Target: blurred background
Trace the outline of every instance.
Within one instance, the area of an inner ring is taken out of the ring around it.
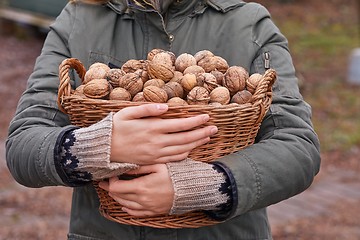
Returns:
[[[356,240],[360,239],[360,158],[360,52],[360,0],[275,0],[271,1],[261,0],[257,2],[268,8],[276,24],[287,37],[296,68],[301,91],[306,101],[313,107],[313,122],[320,139],[322,147],[322,163],[321,170],[311,187],[304,193],[268,208],[275,239],[306,239],[319,240],[327,239]],[[52,187],[40,189],[29,189],[16,184],[6,169],[4,146],[9,122],[13,115],[19,98],[26,86],[27,79],[32,70],[36,58],[39,54],[49,25],[60,12],[67,2],[66,0],[0,0],[0,157],[0,240],[17,239],[65,239],[68,228],[71,196],[71,189],[60,187]]]

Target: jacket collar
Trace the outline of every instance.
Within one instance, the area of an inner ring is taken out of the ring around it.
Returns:
[[[191,5],[192,7],[194,3],[198,3],[198,7],[196,9],[196,13],[202,13],[208,6],[218,11],[223,12],[227,12],[237,7],[241,6],[245,4],[245,2],[237,0],[225,0],[227,1],[219,0],[164,0],[166,6],[171,5],[167,3],[174,2],[171,7],[166,10],[173,11],[177,11],[182,12],[181,10],[187,9]],[[120,14],[129,13],[131,12],[131,6],[129,6],[129,0],[111,0],[107,5],[114,11]]]

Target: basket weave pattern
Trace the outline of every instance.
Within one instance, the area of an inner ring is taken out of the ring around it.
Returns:
[[[252,99],[250,103],[240,105],[236,104],[230,104],[221,106],[201,105],[177,106],[170,106],[168,111],[160,117],[165,118],[183,118],[193,116],[200,114],[209,114],[210,120],[204,125],[216,125],[219,131],[213,136],[209,142],[192,150],[189,156],[191,159],[204,162],[210,162],[220,157],[237,151],[253,144],[261,123],[270,106],[272,99],[272,86],[276,78],[276,72],[271,69],[266,71],[257,87]],[[59,74],[60,82],[58,94],[58,104],[60,109],[68,115],[72,124],[82,127],[86,127],[99,121],[105,117],[111,112],[116,112],[126,107],[133,106],[137,106],[144,103],[125,101],[95,99],[91,99],[72,94],[69,71],[74,69],[82,80],[87,70],[78,59],[70,58],[63,61],[59,67]],[[201,212],[193,212],[181,215],[163,216],[159,216],[148,218],[133,217],[122,211],[120,205],[110,197],[106,191],[98,187],[97,182],[93,182],[100,200],[100,211],[104,217],[116,222],[133,225],[154,227],[159,228],[194,228],[216,224],[218,222],[211,219]]]

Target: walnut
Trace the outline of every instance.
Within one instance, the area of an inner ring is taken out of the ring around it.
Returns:
[[[247,79],[246,84],[246,88],[250,93],[254,94],[258,85],[261,80],[263,76],[262,75],[258,73],[255,73],[253,74]]]
[[[210,102],[209,104],[210,106],[219,107],[223,105],[224,104],[222,104],[218,102]]]
[[[140,69],[145,69],[145,62],[144,60],[140,60],[130,59],[123,64],[121,68],[125,73],[132,73]]]
[[[144,88],[148,86],[156,86],[160,88],[164,87],[165,83],[163,80],[154,78],[155,79],[151,79],[144,83],[144,87],[143,85]]]
[[[174,98],[170,98],[167,102],[169,105],[170,106],[185,106],[189,104],[183,99],[179,97],[172,97]]]
[[[188,93],[187,98],[187,102],[191,105],[208,105],[210,100],[209,92],[204,88],[199,86],[196,86]]]
[[[145,100],[143,92],[141,92],[137,93],[133,98],[132,101],[135,102],[146,102],[146,100]]]
[[[97,99],[103,99],[107,98],[110,93],[112,89],[112,88],[109,82],[105,79],[93,79],[93,80],[85,84],[84,87],[83,92],[86,97]]]
[[[211,91],[219,86],[217,83],[215,76],[209,73],[202,73],[204,74],[200,74],[197,78],[197,81],[199,86],[202,86],[208,90],[208,92],[212,92]]]
[[[119,81],[121,78],[121,77],[125,75],[125,72],[122,70],[118,68],[112,68],[114,69],[110,69],[107,73],[106,78],[114,88],[119,87]]]
[[[96,63],[91,64],[89,68],[89,69],[94,68],[100,67],[105,69],[110,70],[110,67],[104,63],[98,62],[94,62]]]
[[[94,64],[90,66],[90,67],[86,72],[84,76],[83,84],[85,84],[89,82],[94,79],[105,79],[107,74],[107,73],[110,69],[106,64],[100,63],[94,63]]]
[[[156,86],[147,86],[147,87],[143,89],[143,92],[145,100],[149,102],[164,103],[166,103],[168,99],[168,98],[167,94],[165,90],[160,88]]]
[[[85,97],[83,90],[84,92],[84,86],[86,85],[82,84],[80,85],[74,90],[73,94],[81,97]]]
[[[131,96],[130,92],[123,88],[119,87],[117,87],[112,90],[109,96],[110,101],[111,100],[115,100],[130,101],[132,97]]]
[[[135,74],[138,74],[141,79],[142,79],[143,83],[147,82],[149,80],[149,76],[147,70],[141,69],[139,69],[135,71]]]
[[[227,62],[224,58],[217,56],[213,56],[211,57],[206,57],[200,60],[197,64],[202,67],[205,71],[206,72],[210,72],[216,70],[221,71],[219,72],[225,73],[229,67],[228,63]]]
[[[175,64],[176,57],[174,53],[167,51],[163,51],[165,52],[156,53],[158,54],[154,55],[152,61],[159,61],[164,62],[171,66]]]
[[[181,78],[181,82],[180,83],[183,88],[186,92],[190,92],[196,85],[197,87],[197,82],[196,75],[194,74],[186,74]]]
[[[194,56],[196,60],[196,62],[198,62],[206,57],[213,57],[214,55],[211,51],[207,50],[201,50],[197,52]]]
[[[210,72],[213,76],[214,75],[218,84],[218,85],[222,85],[224,80],[224,73],[221,72],[217,70],[214,70]]]
[[[242,104],[249,103],[252,99],[252,95],[249,91],[245,90],[243,90],[238,92],[232,97],[231,102],[233,103]]]
[[[156,49],[152,49],[149,53],[148,51],[147,57],[147,60],[152,61],[154,56],[159,53],[164,52],[166,51],[162,49],[154,48]]]
[[[224,105],[228,104],[230,101],[231,96],[230,95],[230,91],[225,87],[218,87],[216,88],[210,92],[210,102],[212,103],[216,102],[221,104]]]
[[[205,70],[201,67],[197,65],[194,65],[187,67],[183,72],[184,75],[189,73],[194,74],[197,76],[203,73],[205,73]]]
[[[195,65],[196,65],[196,60],[193,55],[186,53],[184,53],[180,55],[176,58],[175,64],[175,68],[177,71],[184,72],[185,69],[190,66]]]
[[[169,99],[173,98],[174,97],[178,97],[183,98],[184,92],[183,88],[182,88],[181,84],[180,84],[176,82],[167,82],[163,88],[165,90],[167,94]]]
[[[246,82],[249,75],[247,71],[242,67],[238,66],[231,66],[226,72],[224,78],[223,86],[227,87],[230,90],[231,94],[235,94],[236,92],[244,90],[246,86]]]
[[[140,92],[143,88],[143,84],[142,80],[138,74],[134,73],[127,73],[120,79],[119,83],[119,87],[121,87],[125,89],[130,92],[131,96],[135,96],[136,93]]]
[[[147,70],[150,77],[151,78],[157,78],[161,79],[166,82],[170,81],[174,76],[174,70],[173,66],[168,64],[166,61],[158,60],[153,60],[149,62],[147,66]]]
[[[174,77],[169,81],[172,82],[176,82],[181,83],[181,78],[183,77],[183,73],[178,71],[174,71]]]

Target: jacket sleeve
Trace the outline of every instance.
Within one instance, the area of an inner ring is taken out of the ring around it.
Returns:
[[[244,213],[253,210],[265,207],[293,196],[303,191],[310,186],[315,176],[319,171],[320,163],[319,142],[311,121],[311,108],[303,99],[299,91],[295,71],[285,38],[271,20],[268,12],[262,7],[257,7],[256,19],[253,25],[253,43],[256,48],[257,56],[253,62],[251,72],[265,72],[264,54],[267,53],[270,57],[270,67],[277,71],[278,77],[273,87],[273,101],[269,111],[262,122],[255,144],[242,150],[218,160],[229,168],[234,176],[238,195],[236,209],[230,218]]]
[[[67,128],[72,128],[67,115],[59,111],[57,104],[57,92],[59,84],[58,72],[58,68],[63,59],[70,57],[70,53],[67,46],[67,40],[70,36],[74,20],[75,4],[68,4],[51,27],[50,31],[45,41],[41,55],[37,58],[34,70],[28,80],[27,88],[20,99],[18,105],[15,115],[9,126],[9,132],[6,144],[6,158],[8,167],[15,180],[21,184],[30,187],[38,187],[56,185],[64,185],[56,170],[54,159],[54,151],[57,140],[62,132],[66,132]]]

